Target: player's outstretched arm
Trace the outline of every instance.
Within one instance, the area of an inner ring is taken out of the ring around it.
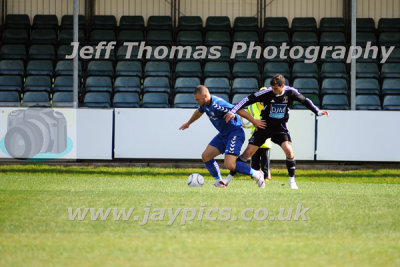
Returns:
[[[258,128],[265,129],[266,125],[266,122],[262,120],[257,120],[253,117],[247,112],[245,110],[241,109],[242,110],[237,111],[237,114],[251,122],[254,126],[258,129]]]
[[[198,119],[204,114],[199,111],[200,110],[195,110],[195,111],[192,116],[189,120],[189,121],[183,124],[179,129],[180,130],[184,130],[190,127],[191,124]]]

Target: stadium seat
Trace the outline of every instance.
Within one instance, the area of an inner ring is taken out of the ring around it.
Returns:
[[[320,101],[318,95],[312,94],[304,94],[304,96],[312,101],[314,105],[320,107]],[[308,109],[303,104],[297,101],[294,101],[292,105],[292,109]]]
[[[171,70],[170,63],[165,61],[148,61],[145,66],[144,73],[144,77],[151,76],[162,76],[169,77],[170,79],[171,74]]]
[[[112,93],[113,90],[112,85],[112,78],[107,76],[90,76],[86,78],[85,91],[88,92],[103,92]]]
[[[60,30],[60,31],[65,30],[72,30],[73,28],[73,22],[74,18],[73,15],[63,15],[61,19]],[[86,17],[83,15],[78,15],[78,29],[81,31],[86,32]]]
[[[379,72],[377,64],[373,63],[357,63],[356,66],[356,77],[359,78],[372,78],[379,79]]]
[[[2,44],[24,44],[24,45],[28,44],[30,40],[29,37],[28,33],[26,29],[6,29],[3,31],[2,38]]]
[[[171,47],[163,46],[151,46],[151,52],[149,57],[149,53],[145,52],[143,53],[142,58],[146,60],[151,60],[158,61],[162,60],[171,62],[172,64],[173,59],[171,58],[170,60],[169,56],[171,53]],[[138,56],[140,56],[139,53]]]
[[[73,46],[69,45],[60,45],[57,50],[57,54],[56,56],[58,60],[65,60],[66,56],[68,56],[72,54],[73,50]]]
[[[112,30],[92,30],[90,34],[89,43],[89,44],[93,45],[97,45],[100,42],[104,41],[108,43],[116,40],[115,32]]]
[[[50,100],[48,92],[38,91],[40,92],[34,91],[30,91],[24,93],[22,101],[22,105],[25,106],[31,107],[32,106],[50,106]]]
[[[120,45],[123,45],[124,42],[140,42],[145,40],[144,36],[143,31],[135,30],[121,30],[118,35],[117,40]]]
[[[58,29],[58,20],[57,16],[52,14],[50,15],[39,15],[39,14],[34,16],[32,25],[32,29],[49,29],[57,31]]]
[[[192,93],[179,93],[175,95],[174,100],[174,108],[197,108],[198,106],[194,98]]]
[[[37,30],[32,30],[31,39],[31,43],[34,44],[45,44],[56,45],[58,41],[57,34],[56,30],[48,29],[35,29]]]
[[[390,55],[387,59],[385,63],[400,63],[400,47],[398,47],[394,48],[394,49]],[[381,52],[380,57],[380,62],[383,59],[382,54]]]
[[[232,104],[235,105],[241,101],[243,99],[249,95],[250,94],[242,93],[237,93],[239,94],[234,94],[232,98]]]
[[[20,59],[25,61],[27,58],[27,54],[25,46],[21,44],[12,45],[10,44],[4,44],[6,45],[2,45],[0,49],[0,59],[14,59],[12,60]]]
[[[131,92],[140,93],[141,91],[141,82],[139,77],[134,77],[120,76],[122,77],[117,77],[114,82],[114,92]]]
[[[375,32],[375,23],[373,19],[371,18],[357,18],[356,21],[356,31],[359,32]]]
[[[229,47],[232,45],[229,32],[219,31],[208,31],[205,36],[205,40],[204,44],[208,46],[225,46]]]
[[[56,56],[55,47],[52,45],[31,45],[29,49],[28,55],[30,60],[37,59],[42,59],[55,60]]]
[[[335,62],[325,62],[327,63],[323,63],[321,68],[320,77],[321,79],[330,78],[342,78],[347,79],[348,77],[348,75],[346,71],[346,65],[345,63]]]
[[[134,76],[141,77],[143,76],[142,65],[140,61],[119,61],[116,66],[115,71],[115,75],[118,76]]]
[[[380,18],[378,22],[378,31],[381,32],[400,32],[400,18]]]
[[[287,18],[285,17],[265,17],[264,20],[264,24],[263,31],[265,32],[274,31],[285,32],[289,32],[289,23]]]
[[[113,106],[116,108],[139,108],[140,106],[140,98],[138,93],[134,92],[117,92],[119,93],[115,93],[113,99]]]
[[[390,78],[400,78],[400,63],[386,63],[384,64],[383,64],[381,69],[381,73],[380,77],[383,79]]]
[[[199,85],[200,85],[200,79],[197,77],[180,77],[176,79],[174,87],[174,92],[175,94],[180,93],[191,93],[193,94],[195,88]]]
[[[314,32],[294,32],[292,36],[291,44],[294,46],[305,46],[303,47],[310,46],[317,46],[318,44],[318,38],[316,33]]]
[[[366,51],[368,50],[364,47],[360,48],[362,49],[361,55],[356,61],[360,63],[373,63],[378,64],[378,59],[379,59],[378,55],[378,51],[376,51],[376,54],[374,50],[372,50]],[[367,56],[364,58],[365,54]]]
[[[357,95],[356,98],[356,109],[359,110],[381,110],[381,105],[379,97],[376,95]]]
[[[91,28],[94,30],[110,30],[114,31],[117,27],[117,21],[114,15],[94,15],[92,18]]]
[[[285,44],[290,45],[290,43],[289,36],[287,32],[265,32],[264,35],[264,45],[267,46],[276,46],[278,47],[282,45],[282,43],[287,43]]]
[[[73,76],[58,76],[54,79],[54,83],[53,92],[72,92],[73,90]],[[81,82],[79,78],[78,80],[78,91],[80,91],[81,86]]]
[[[382,32],[379,36],[379,45],[382,46],[399,46],[400,44],[400,32]]]
[[[258,33],[253,31],[241,31],[239,32],[235,32],[233,38],[233,42],[243,42],[247,44],[248,45],[250,45],[251,42],[254,42],[254,45],[259,45],[259,42]]]
[[[344,32],[323,32],[320,37],[320,41],[319,42],[320,46],[346,46],[347,43],[346,40]]]
[[[30,19],[28,15],[26,14],[7,14],[5,20],[5,28],[8,29],[22,29],[29,30],[31,27],[30,23]]]
[[[269,49],[264,51],[263,54],[263,55],[267,61],[280,62],[289,62],[290,60],[289,51],[287,48],[285,51],[281,52],[279,47],[276,47],[270,46]],[[281,58],[281,54],[282,52],[283,56]]]
[[[99,56],[97,58],[96,49],[96,45],[93,45],[93,51],[95,51],[95,53],[90,60],[109,60],[114,62],[115,60],[115,49],[112,49],[111,52],[110,50],[108,55],[106,49],[101,49]]]
[[[322,17],[320,21],[319,31],[322,32],[343,32],[345,31],[344,20],[342,17]]]
[[[11,92],[4,91],[0,91],[0,106],[5,107],[15,107],[20,106],[20,95],[19,93],[15,91]]]
[[[229,62],[231,61],[230,55],[231,56],[230,48],[228,47],[221,47],[220,53],[220,57],[216,58],[212,58],[208,57],[211,55],[210,49],[207,50],[207,61],[216,61],[220,62],[224,61]]]
[[[316,32],[317,30],[317,25],[316,21],[314,17],[294,17],[292,21],[291,31],[294,32],[300,32],[298,31],[305,32]]]
[[[167,30],[150,30],[147,32],[146,43],[146,44],[156,46],[162,46],[160,45],[166,46],[170,46],[173,44],[172,33],[171,31]]]
[[[183,45],[183,46],[187,45],[194,46],[199,45],[203,45],[203,42],[202,35],[201,31],[179,31],[177,37],[177,45]]]
[[[386,110],[400,110],[400,95],[386,95],[385,97],[384,95],[383,105],[383,109]]]
[[[378,44],[376,36],[373,32],[357,32],[356,35],[356,45],[364,47],[367,45],[367,42],[371,42],[371,45],[376,45]]]
[[[200,62],[184,61],[179,61],[181,62],[177,62],[175,70],[175,77],[195,77],[202,78],[202,71]]]
[[[232,75],[233,78],[244,77],[253,77],[257,79],[261,78],[260,77],[260,73],[259,71],[258,64],[255,62],[237,62],[233,64]]]
[[[323,96],[322,103],[322,109],[335,110],[349,110],[349,104],[347,96],[343,95],[332,95],[326,94],[328,95]]]
[[[133,30],[144,31],[145,27],[145,24],[143,16],[140,15],[136,16],[129,16],[125,15],[120,17],[119,26],[120,30]]]
[[[0,76],[0,91],[14,91],[21,92],[22,90],[23,84],[22,77],[20,76],[12,76],[9,75],[5,76]]]
[[[142,103],[141,107],[146,108],[169,108],[168,97],[168,93],[157,92],[153,93],[151,92],[149,93],[145,93],[143,96]]]
[[[55,70],[55,74],[56,76],[61,75],[73,75],[73,60],[59,60],[56,65]],[[82,74],[82,64],[79,60],[78,62],[78,74],[81,78]]]
[[[232,90],[232,94],[250,94],[259,90],[258,80],[255,78],[235,78],[233,81]]]
[[[348,91],[348,87],[347,83],[345,79],[333,78],[327,78],[322,81],[321,89],[321,93],[322,95],[331,94],[339,94],[346,95],[347,97]]]
[[[26,69],[26,75],[46,75],[51,77],[54,75],[53,62],[50,60],[32,60],[28,62]]]
[[[356,93],[357,95],[362,94],[366,94],[370,95],[374,94],[376,95],[380,95],[380,86],[378,80],[374,79],[363,78],[360,78],[356,79]]]
[[[203,27],[202,24],[203,24],[202,20],[200,16],[180,16],[178,22],[178,31],[184,30],[193,31],[202,31]]]
[[[229,63],[227,62],[206,62],[204,68],[204,77],[225,77],[229,79],[231,76]]]
[[[25,75],[24,62],[21,60],[1,60],[0,63],[0,75],[14,75],[23,76]]]
[[[257,17],[243,17],[239,16],[240,17],[236,17],[234,20],[233,30],[236,32],[237,31],[251,31],[258,32],[258,24]]]
[[[346,63],[346,58],[342,56],[340,56],[335,52],[332,50],[327,50],[325,54],[321,54],[320,57],[321,62],[323,63],[330,62],[342,63]],[[335,58],[333,57],[334,55],[335,57]]]
[[[225,93],[216,93],[218,94],[214,94],[214,96],[218,97],[224,100],[229,103],[230,102],[229,99],[229,95]]]
[[[264,65],[263,77],[265,78],[269,77],[273,77],[274,75],[278,73],[289,79],[290,79],[291,75],[289,67],[289,64],[286,62],[266,62]]]
[[[231,26],[229,17],[225,16],[208,16],[206,20],[205,30],[208,31],[229,31],[231,30]]]
[[[318,79],[318,65],[315,63],[311,63],[295,62],[293,65],[292,73],[292,77],[293,79],[298,78],[314,78]]]
[[[389,79],[384,79],[382,83],[382,94],[385,95],[400,95],[400,78],[394,79],[387,78]]]
[[[204,82],[204,84],[209,90],[211,94],[224,93],[229,94],[231,90],[230,89],[230,84],[228,79],[226,78],[206,78]]]
[[[147,30],[167,30],[171,31],[172,29],[172,18],[169,16],[150,16],[148,17],[147,26]]]
[[[312,94],[319,95],[319,89],[318,80],[313,78],[295,78],[293,82],[293,87],[297,89],[303,94]]]
[[[170,91],[170,86],[169,79],[166,77],[147,77],[144,79],[143,86],[143,92],[145,93],[150,92],[165,93],[169,93]]]
[[[134,46],[130,52],[130,55],[128,52],[128,46],[121,46],[118,48],[117,55],[117,60],[136,60],[141,61],[144,59],[142,58],[138,58],[139,47],[138,46]],[[128,58],[125,57],[128,56]]]
[[[55,107],[72,107],[73,105],[73,92],[58,91],[60,92],[54,92],[52,99],[52,106]]]
[[[25,82],[24,86],[24,90],[25,92],[30,91],[44,91],[49,93],[51,91],[52,87],[52,82],[50,77],[48,76],[44,76],[30,75],[32,76],[27,76]]]
[[[74,34],[72,29],[65,29],[61,31],[60,31],[59,35],[58,44],[61,45],[69,45],[69,47],[72,41],[73,43]],[[78,30],[78,41],[80,44],[84,44],[86,43],[86,39],[84,30]]]
[[[83,108],[84,107],[99,108],[109,108],[111,107],[111,103],[110,94],[106,92],[89,92],[84,95],[83,105],[82,103]]]
[[[87,75],[88,76],[106,76],[113,77],[114,75],[114,68],[112,62],[104,60],[98,60],[94,61],[90,61],[88,64],[86,73]]]
[[[173,56],[176,62],[185,61],[196,61],[200,62],[204,59],[203,58],[199,58],[199,53],[201,52],[202,54],[201,56],[205,54],[208,51],[206,47],[202,46],[202,48],[196,50],[196,46],[182,45],[181,44],[182,49],[175,49],[173,52],[171,49],[171,53],[170,56]],[[196,53],[196,58],[194,57],[195,53]],[[197,51],[201,51],[200,52],[195,52]]]

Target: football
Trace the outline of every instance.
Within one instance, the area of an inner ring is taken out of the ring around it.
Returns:
[[[187,182],[188,186],[193,187],[199,187],[203,186],[204,182],[204,177],[201,175],[197,173],[192,173],[188,178]]]
[[[244,118],[241,118],[242,122],[243,129],[244,128],[251,128],[253,125],[251,122]]]

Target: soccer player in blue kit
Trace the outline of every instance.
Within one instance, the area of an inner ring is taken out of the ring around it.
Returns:
[[[202,159],[206,167],[210,173],[216,180],[214,186],[219,187],[226,187],[225,183],[221,176],[218,164],[214,158],[220,154],[225,154],[224,163],[225,167],[233,171],[248,175],[255,179],[257,185],[261,188],[265,187],[264,175],[262,171],[257,171],[253,169],[245,163],[237,160],[237,158],[240,154],[241,148],[245,140],[245,134],[242,128],[242,122],[238,115],[234,115],[232,119],[228,122],[225,121],[224,115],[232,109],[233,105],[218,97],[210,94],[208,88],[203,85],[200,85],[195,88],[194,94],[194,98],[200,106],[193,114],[190,119],[178,129],[183,130],[189,128],[192,123],[198,119],[206,112],[211,122],[219,132],[211,141],[202,154]],[[256,120],[244,110],[236,112],[251,122],[257,127],[263,128],[266,123],[260,120]]]
[[[266,122],[266,127],[255,131],[249,141],[248,147],[240,157],[240,160],[247,161],[268,138],[281,147],[286,155],[286,161],[289,177],[289,185],[291,189],[298,189],[295,179],[295,171],[296,165],[292,145],[291,138],[286,124],[289,118],[289,108],[294,100],[299,101],[315,114],[318,116],[324,115],[329,116],[328,111],[321,110],[312,103],[312,101],[305,97],[295,88],[284,85],[285,79],[281,74],[276,74],[271,80],[270,87],[265,90],[258,91],[246,97],[242,100],[225,115],[227,123],[236,118],[237,114],[241,110],[243,106],[259,102],[264,103],[264,108],[261,112],[261,119]],[[233,172],[224,179],[226,186],[232,180]]]

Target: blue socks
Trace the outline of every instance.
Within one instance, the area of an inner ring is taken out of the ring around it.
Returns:
[[[252,176],[255,171],[248,165],[244,162],[240,161],[236,161],[236,167],[235,171],[236,171],[240,173],[245,174]]]
[[[217,162],[213,159],[204,163],[207,169],[211,175],[212,176],[213,176],[215,180],[218,180],[222,178],[220,172],[219,166]]]

